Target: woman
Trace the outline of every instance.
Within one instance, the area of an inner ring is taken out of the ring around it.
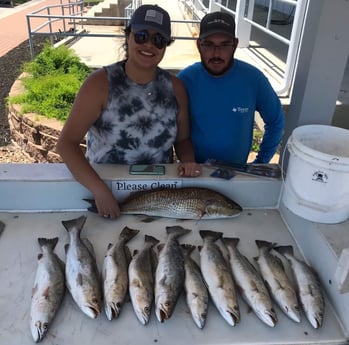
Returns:
[[[201,174],[201,166],[195,163],[189,128],[187,93],[181,81],[158,67],[171,40],[171,24],[169,14],[157,5],[142,5],[134,13],[126,30],[126,59],[98,70],[90,75],[80,89],[69,116],[61,133],[57,146],[57,150],[76,179],[93,193],[99,215],[116,219],[120,214],[119,206],[111,191],[92,167],[90,163],[119,164],[171,163],[173,159],[172,147],[174,146],[177,156],[182,161],[177,170],[180,176],[197,176]],[[85,156],[79,146],[87,132],[87,151]]]

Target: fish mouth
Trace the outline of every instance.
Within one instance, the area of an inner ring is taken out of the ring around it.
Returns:
[[[278,321],[276,314],[274,311],[275,310],[267,310],[262,313],[257,314],[262,321],[267,325],[274,328]]]
[[[121,304],[120,302],[114,303],[116,302],[114,302],[107,304],[105,307],[105,312],[108,319],[110,321],[114,319],[119,317],[121,310]]]
[[[36,321],[35,323],[35,327],[32,330],[32,335],[35,342],[36,343],[42,341],[47,332],[49,326],[47,322]]]
[[[240,316],[238,312],[234,310],[227,310],[227,313],[230,314],[232,320],[232,324],[235,325],[240,322]]]
[[[156,312],[157,317],[158,319],[161,323],[169,319],[171,315],[171,314],[168,309],[161,305],[157,311]]]
[[[313,328],[317,329],[321,327],[322,325],[322,315],[311,315],[308,317],[310,324],[311,324]]]
[[[85,305],[82,309],[84,313],[88,316],[93,319],[96,319],[100,314],[100,308],[99,306]]]
[[[199,315],[197,315],[194,319],[194,321],[198,328],[203,329],[205,325],[206,321],[206,314],[205,316]]]
[[[301,321],[300,316],[300,314],[298,310],[296,310],[286,309],[286,312],[285,312],[288,317],[295,322],[299,323]]]

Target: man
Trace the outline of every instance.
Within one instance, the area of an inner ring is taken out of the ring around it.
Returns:
[[[177,75],[184,83],[189,94],[190,111],[191,137],[194,147],[196,161],[202,163],[209,159],[214,159],[224,163],[239,164],[246,163],[252,145],[255,111],[259,112],[264,122],[265,131],[258,155],[253,163],[268,163],[276,151],[281,138],[284,124],[284,116],[280,101],[268,80],[261,71],[249,64],[234,58],[235,51],[238,45],[238,40],[235,36],[235,24],[234,19],[229,13],[215,12],[204,16],[200,24],[200,34],[196,44],[202,60],[187,67]]]

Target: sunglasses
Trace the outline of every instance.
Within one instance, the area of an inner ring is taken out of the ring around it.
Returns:
[[[150,40],[153,45],[158,49],[162,49],[166,47],[168,44],[168,40],[163,36],[159,33],[151,34],[146,30],[142,30],[133,33],[135,43],[139,44],[143,44],[148,42]]]

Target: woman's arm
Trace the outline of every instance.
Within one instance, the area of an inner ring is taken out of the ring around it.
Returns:
[[[101,216],[108,216],[115,219],[120,213],[118,204],[109,188],[99,176],[89,163],[81,149],[80,144],[89,129],[95,122],[98,118],[106,105],[108,96],[108,83],[106,73],[102,68],[90,75],[81,87],[76,98],[68,118],[61,132],[57,145],[57,150],[63,159],[68,168],[77,181],[91,191],[95,198],[96,205]]]

